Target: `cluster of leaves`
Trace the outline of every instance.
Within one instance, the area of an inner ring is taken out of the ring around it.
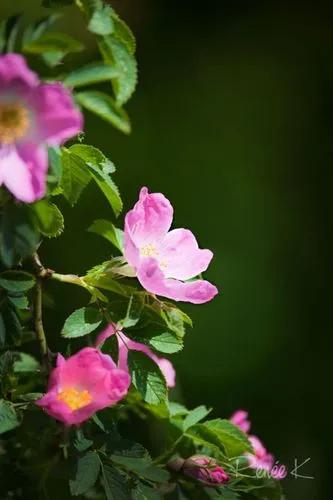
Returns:
[[[84,14],[89,32],[94,35],[101,59],[65,73],[61,69],[61,74],[51,77],[62,81],[66,86],[73,90],[74,96],[78,105],[95,114],[127,135],[131,130],[130,120],[123,106],[131,97],[137,84],[137,66],[135,56],[136,45],[134,36],[127,24],[122,20],[111,6],[107,5],[101,0],[76,0],[76,2],[47,0],[42,4],[46,7],[52,7],[76,4]],[[21,16],[16,15],[0,23],[0,52],[11,52],[20,51],[28,55],[38,55],[50,68],[57,68],[67,55],[82,52],[85,46],[82,42],[63,32],[49,31],[49,29],[62,16],[58,11],[28,26],[24,30],[20,30]],[[91,91],[90,87],[105,83],[110,83],[112,92],[106,92],[98,88]]]
[[[99,149],[81,142],[66,147],[49,149],[49,167],[46,197],[30,205],[19,203],[0,187],[0,470],[0,498],[36,498],[37,488],[48,499],[55,484],[58,498],[77,497],[114,500],[135,500],[229,498],[282,499],[279,483],[268,478],[257,478],[254,472],[244,466],[244,453],[252,451],[247,436],[227,420],[207,418],[210,412],[204,405],[190,411],[181,405],[170,401],[165,379],[156,363],[143,353],[133,350],[128,353],[128,362],[132,385],[126,399],[117,407],[100,412],[78,430],[63,431],[62,427],[39,410],[34,403],[45,389],[48,376],[44,358],[41,364],[29,353],[37,351],[32,346],[36,328],[33,322],[37,291],[49,278],[71,283],[87,290],[87,303],[73,312],[64,323],[60,336],[67,341],[68,352],[75,352],[83,343],[92,344],[97,334],[110,323],[116,324],[131,339],[146,345],[158,355],[169,356],[182,350],[187,326],[191,326],[191,319],[172,303],[160,300],[143,290],[133,278],[133,271],[123,259],[123,231],[110,220],[98,219],[87,229],[109,241],[118,256],[93,267],[83,276],[61,275],[43,268],[35,254],[43,239],[61,236],[64,229],[64,218],[57,205],[57,198],[63,196],[73,207],[89,183],[94,183],[108,202],[116,218],[122,211],[122,201],[113,177],[115,166]],[[72,90],[79,105],[95,113],[126,134],[130,131],[130,122],[123,107],[134,91],[137,79],[134,36],[112,7],[99,0],[44,0],[43,5],[50,8],[76,5],[84,15],[89,32],[94,35],[102,59],[57,77]],[[15,51],[20,41],[20,50],[27,54],[40,56],[47,65],[56,69],[65,56],[83,50],[83,44],[69,35],[47,31],[60,16],[58,11],[21,31],[19,16],[0,24],[0,51]],[[206,454],[217,460],[232,477],[227,486],[209,488],[169,467],[170,461],[180,456],[185,458],[198,453]],[[116,362],[118,357],[116,336],[112,336],[103,348]],[[112,95],[96,90],[80,90],[104,82],[111,82]],[[135,440],[145,441],[145,448]]]

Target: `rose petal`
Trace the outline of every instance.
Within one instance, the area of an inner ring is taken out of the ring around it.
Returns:
[[[9,191],[19,200],[28,203],[33,202],[42,197],[45,191],[45,179],[47,168],[47,154],[43,147],[33,144],[25,144],[17,148],[8,145],[0,147],[0,178]]]
[[[60,83],[48,84],[40,85],[36,90],[33,97],[33,105],[36,115],[36,122],[37,132],[41,141],[45,141],[50,145],[61,145],[63,142],[79,133],[83,127],[83,117],[79,110],[75,107],[70,92]]]
[[[137,276],[142,286],[149,292],[178,301],[190,302],[196,304],[204,303],[210,301],[218,292],[217,288],[206,280],[197,280],[189,282],[183,282],[165,277],[162,271],[160,270],[158,262],[152,258],[147,258],[142,260],[137,271]]]
[[[163,248],[158,258],[159,262],[165,262],[165,267],[163,270],[166,277],[170,277],[182,280],[186,280],[194,277],[206,270],[214,254],[209,250],[204,249],[199,249],[196,239],[191,231],[179,228],[171,231],[166,235],[163,241]]]

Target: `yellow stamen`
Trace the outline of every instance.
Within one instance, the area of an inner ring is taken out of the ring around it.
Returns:
[[[153,257],[157,256],[159,252],[157,251],[156,247],[152,244],[148,244],[142,247],[141,246],[140,252],[142,256],[147,257]]]
[[[74,388],[68,388],[59,392],[57,398],[61,401],[65,403],[71,410],[77,410],[88,405],[92,401],[92,397],[90,393],[86,390],[80,391]]]
[[[22,138],[26,133],[30,125],[29,111],[25,106],[18,102],[9,102],[7,103],[0,103],[0,143],[5,144],[10,144]]]

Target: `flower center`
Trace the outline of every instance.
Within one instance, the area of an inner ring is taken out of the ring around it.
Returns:
[[[154,257],[158,255],[159,253],[155,246],[152,244],[147,244],[140,248],[140,252],[142,256],[147,257]]]
[[[0,143],[6,144],[10,144],[23,137],[26,133],[30,124],[29,114],[28,110],[25,106],[18,102],[13,102],[9,103],[0,103]]]
[[[57,396],[57,399],[63,402],[72,410],[77,410],[88,405],[92,401],[92,397],[90,393],[86,390],[80,391],[74,388],[68,388],[60,391]]]

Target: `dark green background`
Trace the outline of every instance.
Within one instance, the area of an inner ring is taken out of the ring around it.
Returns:
[[[333,83],[332,56],[333,42],[331,12],[318,2],[306,5],[289,2],[208,2],[128,0],[113,3],[133,28],[138,38],[139,86],[128,107],[133,123],[133,134],[127,138],[92,116],[87,117],[86,141],[103,149],[118,166],[116,180],[122,192],[126,210],[132,206],[142,185],[164,193],[175,205],[175,226],[192,228],[202,246],[213,249],[215,257],[206,276],[219,287],[221,294],[210,304],[185,308],[194,319],[194,329],[188,333],[185,351],[174,357],[181,392],[188,407],[203,403],[214,407],[216,416],[226,416],[239,407],[250,410],[253,428],[279,460],[292,469],[296,458],[300,464],[309,457],[309,463],[299,470],[300,474],[315,476],[314,480],[289,477],[284,484],[289,498],[306,500],[330,498],[329,475],[330,452],[322,453],[331,433],[331,417],[325,400],[331,391],[325,386],[330,376],[331,355],[327,340],[331,301],[329,297],[328,270],[331,264],[328,247],[331,189],[328,178],[332,155],[332,97]],[[92,185],[85,193],[79,208],[71,209],[65,204],[66,231],[59,240],[45,243],[41,252],[45,265],[62,272],[80,273],[109,257],[112,250],[108,244],[85,230],[96,217],[112,218],[112,212]],[[48,330],[55,350],[62,321],[75,306],[84,303],[87,297],[75,288],[57,285],[51,290],[58,310],[48,314]],[[6,1],[0,5],[0,14],[23,10],[33,18],[41,15],[38,1]],[[84,36],[78,11],[66,9],[65,24],[69,32]],[[95,50],[91,44],[88,59],[93,60]]]

